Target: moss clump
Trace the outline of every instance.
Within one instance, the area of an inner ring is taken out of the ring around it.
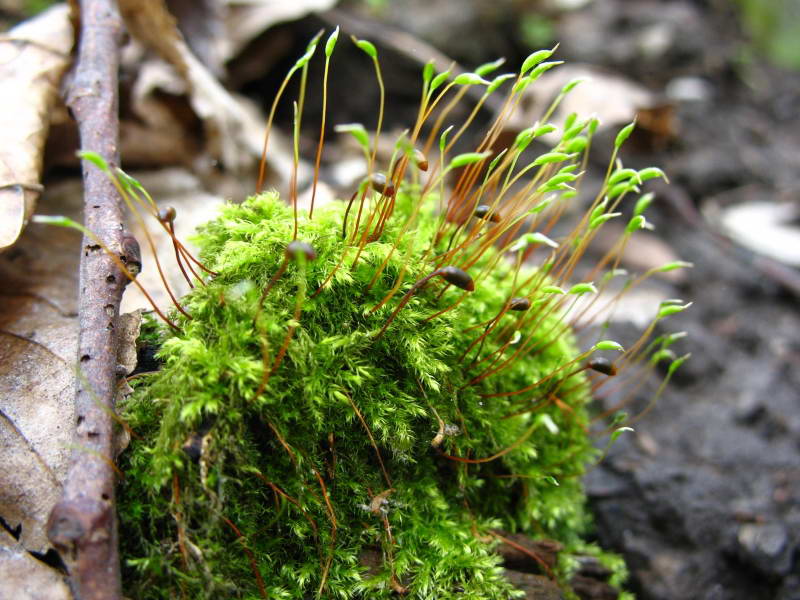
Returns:
[[[668,347],[681,333],[648,340],[659,320],[689,307],[672,300],[662,303],[652,323],[627,350],[609,339],[580,352],[569,324],[596,313],[601,293],[617,290],[609,304],[653,274],[688,265],[677,261],[616,284],[621,256],[635,230],[650,226],[643,215],[654,196],[645,193],[632,207],[622,203],[647,180],[666,176],[659,168],[625,169],[618,155],[634,124],[619,131],[602,185],[581,218],[566,231],[556,226],[582,179],[598,120],[569,115],[561,127],[545,122],[578,80],[566,84],[542,117],[500,152],[493,152],[525,89],[554,65],[552,49],[531,53],[518,73],[483,79],[503,62],[495,61],[452,79],[425,65],[418,122],[398,140],[384,175],[377,170],[376,153],[362,124],[342,125],[337,131],[352,134],[363,150],[368,174],[347,203],[298,214],[272,192],[229,207],[199,232],[203,258],[211,275],[182,300],[184,312],[171,314],[170,328],[148,334],[160,344],[161,371],[143,376],[123,415],[139,435],[123,458],[120,515],[127,591],[136,598],[385,598],[399,593],[417,599],[520,597],[505,578],[495,551],[501,529],[553,538],[565,545],[554,571],[566,595],[577,552],[598,555],[614,571],[608,582],[620,585],[625,565],[580,540],[587,524],[579,476],[597,453],[589,441],[586,407],[592,393],[614,378],[614,390],[637,387],[661,360],[672,361],[662,387],[682,361]],[[451,156],[454,145],[471,124],[478,108],[456,129],[443,126],[469,85],[487,86],[479,105],[506,82],[513,82],[496,120],[472,152]],[[632,215],[615,245],[585,273],[579,261],[606,221]],[[134,200],[167,227],[139,183],[96,158],[134,211]],[[528,162],[532,140],[560,130],[561,137],[551,150]],[[300,72],[304,83],[319,34],[285,78]],[[383,86],[375,46],[363,40],[353,40],[371,58],[383,99]],[[295,111],[295,161],[298,157],[304,84]],[[339,33],[336,29],[325,44],[325,73]],[[596,349],[620,352],[615,363],[591,355]],[[542,258],[539,270],[524,269],[532,257]],[[608,432],[627,421],[617,414]],[[324,120],[316,154],[322,156]],[[611,432],[610,443],[626,428]]]
[[[579,353],[542,289],[545,275],[514,270],[489,246],[469,269],[477,286],[472,293],[456,289],[437,277],[413,296],[381,336],[377,335],[411,284],[434,270],[436,220],[431,200],[413,217],[420,195],[410,187],[397,195],[394,213],[379,240],[367,242],[353,267],[358,247],[341,239],[344,207],[338,204],[315,211],[313,222],[301,213],[297,238],[314,246],[315,261],[290,261],[258,309],[263,289],[280,268],[293,233],[293,212],[273,192],[228,207],[198,235],[205,263],[219,275],[182,300],[192,319],[178,319],[180,331],[166,335],[159,353],[164,369],[145,378],[123,412],[138,436],[124,457],[120,511],[127,594],[137,598],[306,597],[384,598],[404,589],[410,598],[509,598],[518,595],[504,578],[494,548],[493,528],[547,536],[573,546],[587,523],[578,476],[595,453],[586,433],[588,388],[584,375],[567,366]],[[485,357],[517,338],[532,344],[499,375],[472,382],[484,367],[470,367],[478,347],[459,360],[524,282],[536,318],[505,312],[479,352]],[[270,371],[291,327],[295,327],[285,357],[263,387],[265,369]],[[404,285],[392,300],[373,310],[404,273]],[[410,217],[414,224],[398,251],[391,248]],[[539,383],[524,394],[490,397]],[[376,269],[391,253],[384,271],[370,287]],[[335,274],[320,293],[314,294],[338,264]]]

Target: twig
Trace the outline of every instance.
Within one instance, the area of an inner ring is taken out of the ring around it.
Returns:
[[[116,385],[117,336],[115,331],[122,292],[127,281],[117,265],[97,244],[84,237],[80,268],[79,331],[79,370],[75,402],[76,428],[70,465],[59,503],[53,508],[48,521],[48,537],[59,552],[69,572],[72,591],[76,600],[118,600],[121,596],[120,573],[114,493],[114,392]],[[78,124],[82,149],[97,152],[111,164],[118,164],[118,116],[117,79],[122,25],[114,0],[80,0],[80,28],[78,50],[65,100]],[[111,181],[96,167],[84,164],[85,225],[124,261],[121,202]]]

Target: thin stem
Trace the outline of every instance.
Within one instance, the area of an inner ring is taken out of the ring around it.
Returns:
[[[175,254],[176,261],[182,274],[190,289],[194,289],[194,286],[185,269],[181,257],[182,252],[180,250],[175,235],[173,222],[171,219],[168,224],[170,236]],[[187,266],[191,269],[191,264],[190,266],[187,261]],[[197,274],[192,270],[193,274]]]
[[[315,160],[314,172],[312,186],[312,192],[309,213],[309,220],[313,219],[313,213],[318,181],[321,158],[324,141],[325,128],[326,124],[327,104],[327,94],[329,71],[330,56],[326,56],[324,68],[323,81],[322,104],[322,113],[320,127],[320,131]]]
[[[375,452],[378,461],[385,480],[389,488],[393,488],[393,485],[387,471],[379,449],[371,431],[364,418],[351,396],[347,392],[343,390],[344,395],[346,396],[354,411],[358,417],[368,436]]]
[[[293,164],[290,185],[290,199],[293,210],[293,240],[297,240],[298,230],[297,184],[297,174],[299,163],[299,143],[301,112],[296,101],[294,107],[293,144]],[[301,103],[304,98],[305,92],[306,74],[306,70],[304,67],[301,88]]]
[[[272,104],[267,122],[261,157],[259,165],[259,170],[257,182],[255,190],[256,194],[262,192],[266,171],[266,162],[268,143],[273,121],[278,104],[282,96],[289,81],[296,70],[293,68],[285,77],[274,99]]]
[[[397,315],[402,308],[410,301],[411,297],[431,279],[435,276],[439,274],[437,270],[433,272],[414,283],[402,298],[396,309],[391,314],[381,329],[375,337],[376,340],[380,338]]]
[[[153,239],[142,217],[137,208],[123,188],[119,187],[120,194],[126,204],[143,231],[151,251],[154,257],[158,273],[163,285],[173,304],[181,314],[182,314],[188,319],[192,319],[191,315],[180,305],[167,281],[166,277],[163,271]]]

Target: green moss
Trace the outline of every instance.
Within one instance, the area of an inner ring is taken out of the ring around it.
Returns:
[[[220,216],[202,228],[198,238],[205,264],[215,273],[180,301],[190,317],[172,311],[170,328],[145,327],[147,340],[159,344],[160,371],[142,376],[122,415],[139,435],[121,459],[126,478],[120,492],[120,522],[126,593],[137,598],[386,598],[400,593],[415,599],[503,599],[521,596],[504,577],[496,551],[501,530],[558,540],[564,546],[554,570],[566,598],[575,598],[568,584],[582,553],[597,556],[613,573],[609,581],[619,588],[626,574],[621,559],[603,553],[581,539],[589,526],[579,477],[599,453],[590,442],[587,408],[591,394],[613,378],[613,393],[642,384],[660,360],[672,360],[662,387],[682,361],[668,348],[682,333],[647,341],[659,320],[689,307],[670,300],[628,350],[608,339],[581,351],[569,324],[595,311],[602,292],[622,294],[656,273],[688,265],[679,261],[617,283],[619,260],[633,232],[649,225],[643,215],[653,196],[645,193],[632,208],[622,202],[648,179],[665,176],[661,169],[626,170],[618,155],[634,124],[618,133],[603,183],[577,223],[566,229],[555,226],[579,187],[598,120],[567,117],[556,145],[533,161],[518,165],[533,139],[560,129],[546,119],[578,80],[568,83],[537,122],[489,160],[525,88],[558,62],[545,62],[555,50],[532,52],[508,92],[505,105],[474,152],[451,156],[452,145],[469,126],[478,108],[454,131],[443,127],[466,85],[485,85],[488,96],[514,75],[482,80],[501,64],[498,60],[445,84],[447,72],[435,76],[432,62],[423,69],[422,101],[415,125],[399,139],[382,178],[365,127],[356,123],[336,128],[357,137],[370,173],[354,194],[352,212],[337,202],[306,217],[271,192],[222,209]],[[593,267],[579,274],[580,260],[605,222],[633,214],[612,249]],[[139,183],[84,152],[84,157],[110,174],[125,200],[155,213]],[[317,35],[286,77],[302,76],[319,39]],[[354,40],[372,62],[383,99],[381,69],[371,43]],[[609,445],[625,429],[626,415],[611,418]],[[298,155],[302,91],[295,113],[295,159]],[[325,44],[326,74],[338,29]],[[596,351],[618,353],[614,363],[590,356]],[[520,267],[531,257],[539,259],[539,271]],[[584,343],[590,344],[598,330],[583,330]],[[312,246],[307,257],[293,242]]]
[[[137,348],[151,347],[156,348],[161,346],[163,339],[163,330],[161,324],[151,312],[142,313],[142,319],[139,337],[137,340]]]
[[[353,268],[356,248],[341,240],[343,206],[338,203],[317,211],[312,222],[300,213],[298,238],[315,247],[316,261],[290,262],[257,311],[263,288],[280,267],[293,232],[292,210],[273,193],[224,207],[219,217],[202,228],[198,238],[206,265],[220,274],[182,300],[192,319],[176,318],[181,331],[165,334],[159,355],[166,362],[159,373],[147,376],[125,408],[124,417],[139,435],[123,457],[120,514],[127,595],[138,598],[260,598],[259,575],[270,598],[384,598],[403,585],[411,598],[509,598],[517,595],[501,574],[492,528],[549,536],[571,546],[579,543],[588,522],[578,476],[595,453],[586,433],[588,386],[582,374],[559,368],[579,355],[575,343],[541,294],[529,296],[542,317],[523,324],[519,335],[533,345],[501,374],[469,385],[480,369],[470,371],[459,358],[513,294],[514,284],[531,275],[507,266],[490,247],[468,271],[477,279],[475,292],[464,292],[436,278],[414,295],[381,337],[377,335],[412,283],[434,270],[429,249],[437,225],[429,202],[373,287],[368,285],[420,197],[413,191],[399,194],[394,216],[379,240],[367,243]],[[507,333],[486,338],[483,356],[515,337],[519,316],[508,312],[499,320]],[[258,389],[292,325],[296,327],[285,356],[260,395]],[[379,309],[373,310],[406,267],[401,292]],[[486,397],[543,381],[526,394]],[[448,434],[437,449],[431,446],[442,420]],[[344,256],[334,278],[320,294],[314,293]],[[536,410],[507,418],[526,403]],[[470,464],[453,458],[484,459],[501,454],[492,460]],[[299,294],[302,308],[298,322],[292,321]],[[539,401],[558,391],[558,402]],[[430,316],[458,302],[452,309],[428,321]]]

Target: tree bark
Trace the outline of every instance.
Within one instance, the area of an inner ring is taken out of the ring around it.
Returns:
[[[83,238],[80,273],[78,377],[76,387],[76,418],[74,440],[70,466],[59,503],[53,508],[48,523],[48,536],[60,554],[69,572],[72,590],[76,600],[115,600],[121,597],[120,571],[115,504],[114,427],[114,399],[117,382],[117,340],[116,329],[120,302],[126,279],[113,260],[93,241]],[[66,96],[66,102],[78,124],[82,149],[97,152],[111,165],[118,165],[118,67],[122,26],[115,0],[80,0],[80,25],[78,50]],[[83,162],[85,225],[125,262],[122,203],[111,181],[97,167]]]

